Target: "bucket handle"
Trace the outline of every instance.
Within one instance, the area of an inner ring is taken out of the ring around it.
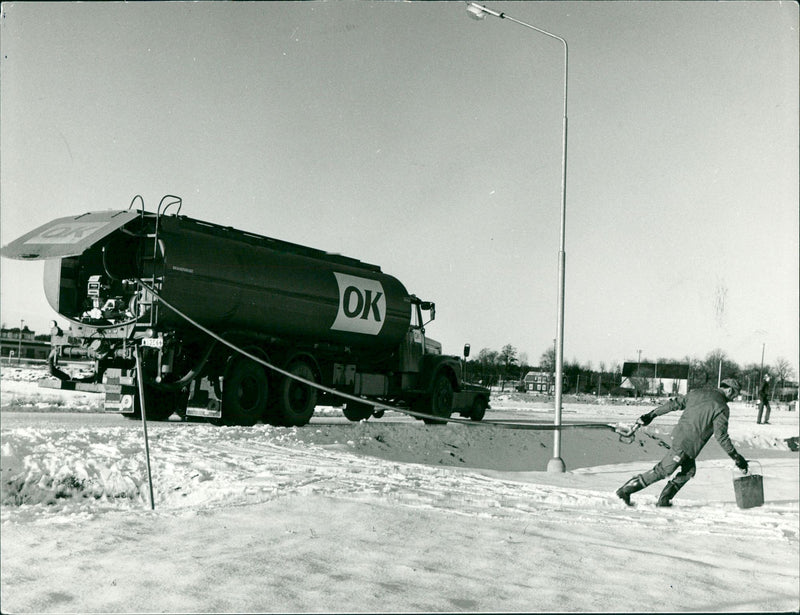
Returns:
[[[739,478],[750,475],[762,475],[763,473],[762,466],[760,462],[756,460],[747,460],[748,464],[748,469],[746,472],[741,470],[737,467],[734,467],[731,471],[734,479]],[[756,471],[754,471],[753,465],[757,466]]]

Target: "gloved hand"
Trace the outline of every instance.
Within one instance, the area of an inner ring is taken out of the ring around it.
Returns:
[[[745,473],[749,472],[748,471],[748,462],[744,457],[737,453],[735,457],[734,456],[734,461],[737,467]]]
[[[654,420],[655,416],[654,412],[652,411],[647,413],[640,416],[638,420],[642,425],[646,426],[650,424]]]

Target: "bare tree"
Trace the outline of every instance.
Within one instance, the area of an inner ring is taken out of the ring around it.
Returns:
[[[551,372],[553,372],[555,368],[555,350],[553,347],[549,347],[540,357],[540,366],[542,369],[546,369]]]
[[[498,361],[498,352],[487,348],[482,348],[477,356],[477,361],[480,366],[481,374],[481,380],[489,386],[493,385],[496,380],[496,372]]]
[[[517,349],[509,343],[500,350],[499,360],[503,366],[503,388],[506,380],[508,378],[510,370],[510,366],[517,363]]]
[[[782,357],[778,357],[772,369],[777,381],[778,379],[781,383],[781,389],[785,388],[785,381],[794,378],[795,374],[795,371],[790,362],[786,359]],[[774,396],[774,387],[773,389],[773,398]]]
[[[740,384],[747,393],[747,398],[751,399],[756,397],[756,392],[760,384],[759,377],[761,369],[760,364],[752,362],[745,365],[740,372]]]
[[[740,378],[740,369],[738,365],[730,359],[724,350],[717,348],[709,353],[706,357],[704,364],[708,384],[712,386],[716,386],[719,380],[727,378]]]

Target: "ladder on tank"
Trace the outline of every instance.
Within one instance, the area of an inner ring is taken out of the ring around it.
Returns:
[[[165,195],[160,201],[156,215],[152,232],[144,232],[143,237],[152,241],[152,250],[145,244],[145,250],[141,259],[142,270],[140,280],[156,291],[160,290],[164,274],[164,255],[159,243],[159,232],[160,220],[170,207],[177,204],[178,208],[175,215],[179,214],[182,203],[182,198],[172,195]],[[145,321],[138,317],[133,332],[141,332],[153,326],[158,320],[159,303],[143,285],[138,284],[136,312],[142,315],[148,314],[149,316]],[[141,219],[143,232],[146,226],[144,202],[141,196],[137,195],[132,201],[131,207],[137,198],[142,201]],[[172,200],[164,204],[168,199]]]

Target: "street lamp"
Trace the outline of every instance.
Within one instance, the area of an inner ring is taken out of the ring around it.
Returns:
[[[21,350],[22,334],[24,322],[24,319],[20,319],[20,326],[18,340],[17,365],[18,364],[19,365],[21,361]]]
[[[481,20],[488,15],[508,20],[561,42],[563,46],[564,58],[563,93],[562,163],[561,185],[560,240],[558,258],[558,273],[559,281],[556,356],[555,411],[554,449],[552,458],[548,463],[547,470],[551,472],[565,472],[565,465],[561,455],[561,431],[563,372],[564,295],[565,291],[565,232],[566,198],[567,140],[567,99],[568,77],[568,46],[566,40],[556,35],[527,23],[515,19],[505,14],[491,10],[484,6],[472,2],[467,5],[467,13],[474,19]]]

